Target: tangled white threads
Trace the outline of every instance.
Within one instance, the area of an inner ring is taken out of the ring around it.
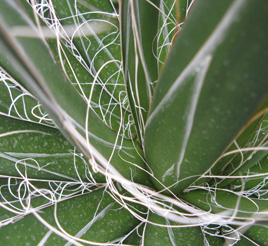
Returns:
[[[167,228],[172,239],[172,228],[201,225],[204,235],[211,234],[229,239],[234,241],[239,240],[240,234],[238,229],[233,229],[229,224],[244,226],[253,222],[249,219],[240,220],[235,217],[238,209],[229,215],[213,215],[208,211],[203,211],[189,206],[175,196],[171,198],[126,179],[110,166],[111,157],[107,160],[101,156],[84,138],[80,140],[92,153],[92,161],[96,170],[104,174],[107,182],[103,184],[97,184],[88,168],[86,158],[73,149],[69,152],[73,157],[73,164],[77,178],[65,177],[69,181],[28,179],[28,167],[34,167],[39,170],[46,170],[34,159],[16,159],[16,169],[19,174],[17,178],[8,178],[8,183],[0,186],[0,194],[2,199],[1,206],[16,215],[1,221],[2,225],[11,223],[31,213],[50,230],[38,244],[42,245],[46,242],[53,232],[68,241],[67,245],[81,245],[81,243],[93,245],[108,245],[86,240],[80,238],[90,227],[93,223],[106,214],[110,207],[109,205],[101,211],[96,211],[94,218],[75,235],[68,234],[58,220],[57,211],[57,204],[62,201],[91,192],[96,189],[104,188],[122,207],[126,209],[141,222],[130,234],[143,225],[149,223]],[[86,5],[85,1],[75,1],[75,7],[68,1],[71,16],[58,17],[51,0],[44,0],[40,1],[28,0],[35,12],[46,24],[49,30],[40,25],[40,31],[46,39],[50,37],[49,29],[53,32],[57,41],[59,57],[64,69],[67,62],[74,78],[70,79],[88,103],[88,109],[94,110],[109,127],[113,128],[112,123],[115,118],[118,122],[118,135],[112,152],[121,151],[123,145],[119,140],[119,136],[133,137],[131,127],[134,121],[128,111],[128,104],[122,81],[122,65],[110,50],[119,45],[119,30],[112,20],[119,18],[116,12],[109,13],[93,8],[91,12],[81,13],[78,4]],[[174,15],[175,0],[170,6],[165,5],[165,1],[161,1],[160,6],[162,25],[156,40],[158,44],[158,52],[156,56],[160,65],[171,46],[179,26]],[[17,86],[6,81],[14,82],[2,71],[1,80],[8,90],[12,102],[7,113],[9,116],[13,111],[16,117],[29,120],[28,110],[21,112],[16,106],[16,102],[29,95],[23,90],[18,96],[14,97],[12,91]],[[64,47],[66,47],[91,76],[90,81],[81,81],[70,61]],[[30,111],[35,118],[41,123],[52,125],[51,121],[36,100]],[[56,221],[57,228],[49,224],[38,212],[47,206],[54,206],[54,217]],[[163,224],[158,224],[148,220],[149,211],[155,212],[168,219],[181,224],[175,225],[169,223]],[[81,159],[85,166],[86,180],[82,179],[77,167],[77,159]],[[149,209],[145,212],[139,211],[130,202],[143,205]],[[225,230],[222,236],[218,234],[220,229],[216,226],[212,228],[211,223],[217,225],[217,223],[224,225]],[[107,62],[98,64],[103,52],[111,59]],[[34,207],[32,201],[38,197],[42,199],[42,205]],[[127,235],[109,244],[114,245],[122,244]],[[106,75],[110,65],[114,66],[118,69],[111,74]],[[95,100],[93,89],[100,88],[99,97]],[[82,49],[78,49],[75,43],[76,38],[80,38]],[[216,198],[215,191],[212,187],[206,187],[212,196]],[[109,95],[109,103],[103,103],[102,97]],[[40,181],[46,184],[44,189],[34,182]],[[188,212],[183,213],[176,210],[173,204]],[[71,25],[62,25],[63,21],[73,20]],[[129,191],[132,195],[122,193],[123,188]],[[89,51],[93,48],[97,49],[92,56]],[[13,199],[7,198],[6,191],[11,195]],[[23,102],[25,110],[28,102]],[[236,152],[241,153],[245,150],[240,149]],[[77,138],[82,137],[76,131]],[[115,184],[114,180],[118,181],[121,185]],[[145,171],[153,176],[152,172]],[[92,35],[94,39],[87,38]],[[109,30],[109,34],[104,33]],[[102,166],[97,163],[102,162]],[[102,31],[98,32],[99,27]]]
[[[36,121],[36,122],[51,126],[55,126],[54,125],[53,121],[49,118],[47,114],[42,108],[42,107],[34,97],[25,89],[20,85],[4,70],[0,66],[0,82],[1,90],[5,92],[5,94],[9,95],[10,101],[9,105],[6,105],[6,110],[1,112],[7,114],[5,115],[13,116],[20,119],[30,121]]]

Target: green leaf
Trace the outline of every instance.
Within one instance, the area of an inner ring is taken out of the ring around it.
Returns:
[[[30,38],[24,35],[16,34],[16,26],[26,25],[32,32],[36,33],[36,29],[32,26],[31,21],[18,5],[14,2],[4,1],[0,10],[1,14],[1,28],[2,37],[0,45],[2,52],[4,49],[6,57],[13,66],[8,72],[12,75],[14,70],[19,72],[23,77],[23,81],[35,96],[39,98],[44,107],[67,139],[77,146],[87,158],[91,158],[93,153],[102,166],[102,172],[106,172],[105,169],[109,167],[110,161],[115,168],[119,168],[122,175],[126,175],[130,179],[134,176],[138,178],[139,182],[147,182],[147,175],[138,167],[131,164],[134,163],[139,166],[143,167],[144,163],[140,156],[138,147],[135,143],[120,136],[107,127],[97,115],[93,111],[89,104],[78,93],[66,78],[61,70],[57,65],[54,59],[47,50],[47,43],[43,40]],[[14,15],[14,19],[9,17]],[[100,151],[102,156],[98,155]]]
[[[88,159],[68,142],[57,129],[35,123],[20,120],[0,114],[0,143],[1,149],[0,158],[1,162],[0,169],[0,176],[6,176],[19,177],[24,178],[26,174],[28,178],[35,179],[40,179],[73,181],[98,182],[102,183],[106,182],[105,176],[98,173],[93,172],[91,167],[88,163]],[[137,168],[130,163],[125,162],[123,167],[120,162],[116,162],[115,164],[121,174],[130,179],[134,178],[137,182],[149,185],[149,181],[144,171]],[[125,152],[124,148],[118,152],[123,160],[128,159],[140,164],[131,153],[129,147]]]
[[[124,84],[121,70],[120,59],[118,16],[115,14],[110,2],[106,0],[101,2],[88,3],[84,1],[71,1],[64,3],[60,1],[53,3],[49,3],[45,5],[32,3],[32,8],[25,1],[21,2],[34,20],[33,10],[37,12],[43,24],[41,29],[56,60],[64,70],[68,78],[83,97],[87,100],[91,90],[94,90],[91,100],[91,105],[95,112],[114,130],[118,132],[121,122],[121,109],[127,118],[129,113],[126,111],[127,103],[125,99]]]
[[[258,162],[255,165],[245,172],[241,172],[239,173],[241,177],[241,178],[232,179],[231,181],[230,188],[235,191],[244,189],[244,193],[245,193],[249,196],[253,195],[261,199],[267,198],[268,188],[267,180],[268,166],[268,156],[266,153],[266,156]]]
[[[218,237],[213,237],[207,234],[204,229],[203,232],[199,226],[189,227],[181,225],[177,225],[177,224],[157,215],[151,212],[149,218],[150,223],[147,223],[146,227],[145,234],[144,242],[146,246],[150,246],[165,245],[167,246],[180,245],[184,246],[189,245],[202,246],[208,244],[212,246],[221,245],[222,243],[222,239]]]
[[[80,193],[67,196],[62,195],[61,200],[58,200],[58,196],[53,197],[44,188],[39,190],[41,197],[45,195],[49,198],[51,197],[51,201],[47,200],[45,208],[40,211],[40,198],[34,196],[24,202],[27,206],[27,201],[32,205],[28,208],[22,208],[21,212],[6,220],[6,226],[2,227],[0,231],[1,243],[7,245],[19,245],[23,242],[27,242],[28,245],[36,245],[42,242],[48,245],[63,245],[69,241],[68,246],[72,242],[76,245],[82,245],[86,242],[90,241],[102,243],[113,242],[118,242],[134,228],[140,222],[120,205],[116,203],[112,197],[103,189],[90,190],[85,189],[83,194]],[[0,213],[0,217],[3,218],[9,213],[1,208]],[[58,192],[64,192],[64,189],[68,190],[71,187],[58,187]]]
[[[123,246],[124,244],[131,245],[141,245],[142,243],[142,237],[143,239],[142,235],[144,227],[144,223],[142,226],[141,224],[139,225],[131,231],[131,234],[126,238],[127,239],[123,241]]]
[[[157,49],[157,56],[159,71],[161,71],[162,67],[165,63],[168,55],[178,35],[179,35],[188,12],[192,1],[186,0],[179,0],[175,1],[171,0],[167,0],[165,1],[160,1],[159,22],[159,33],[157,37],[158,46]]]
[[[248,245],[257,245],[255,244],[266,246],[268,245],[268,229],[267,227],[259,226],[251,226],[250,229],[245,232],[246,239],[250,242],[252,243]],[[238,246],[240,245],[242,246],[247,245],[242,241],[237,243]]]
[[[257,218],[258,221],[267,221],[267,215],[266,213],[268,201],[266,200],[261,200],[247,197],[247,196],[240,193],[222,189],[208,188],[208,190],[194,190],[189,192],[182,195],[182,199],[206,211],[211,212],[214,214],[219,213],[226,216],[226,218],[248,217]],[[229,223],[232,224],[231,220]],[[233,221],[234,225],[236,223]]]
[[[190,0],[121,0],[78,0],[58,1],[2,0],[0,12],[0,241],[5,245],[85,245],[89,244],[122,245],[233,245],[241,238],[242,244],[267,244],[267,187],[266,183],[267,173],[267,95],[268,33],[264,32],[268,18],[268,4],[264,1],[241,0],[219,1],[196,1],[188,19]],[[147,172],[151,175],[158,190],[152,189]],[[172,197],[162,194],[168,186],[172,192]],[[217,178],[227,175],[221,184]],[[119,2],[122,19],[118,14]],[[119,51],[122,44],[122,59]]]
[[[268,113],[266,113],[258,123],[254,131],[250,134],[244,134],[248,136],[247,141],[244,146],[240,147],[239,142],[237,144],[241,150],[237,150],[238,154],[230,162],[221,173],[221,175],[226,176],[237,176],[242,173],[246,174],[247,171],[266,156],[268,148],[264,148],[268,146]],[[223,187],[235,180],[229,177],[216,184],[219,187]],[[243,151],[244,148],[249,149],[248,151]],[[227,153],[228,155],[228,150]]]
[[[177,3],[175,4],[179,5],[179,23],[184,21],[186,18],[190,7],[193,1],[191,0],[180,0],[175,2]]]
[[[99,79],[94,79],[83,65],[79,63],[75,57],[70,52],[67,48],[63,47],[66,57],[60,58],[57,54],[57,42],[49,38],[48,42],[57,62],[65,64],[64,68],[68,76],[68,78],[77,91],[87,100],[90,94],[91,88],[93,91],[90,104],[93,110],[104,123],[114,131],[119,132],[122,127],[127,128],[128,121],[127,121],[130,114],[129,110],[127,109],[128,105],[126,98],[126,93],[124,93],[124,89],[125,89],[123,80],[121,70],[110,70],[109,66],[112,62],[107,61],[107,66],[99,71],[98,75],[94,75]],[[102,74],[111,74],[111,76],[104,81],[102,78]],[[121,134],[128,135],[122,131],[121,131]]]
[[[268,118],[267,110],[268,110],[267,106],[268,100],[266,99],[265,101],[251,119],[247,123],[236,138],[228,149],[220,158],[214,165],[209,172],[209,176],[213,178],[210,183],[211,185],[219,187],[223,187],[236,180],[227,176],[238,176],[242,173],[246,175],[249,168],[253,166],[267,154],[266,146],[268,142],[267,120]],[[195,185],[201,185],[202,183],[209,182],[209,178],[205,176],[196,182]]]
[[[154,0],[149,2],[145,0],[139,0],[133,1],[123,0],[121,8],[121,27],[122,49],[123,69],[126,86],[131,109],[136,126],[139,139],[143,146],[144,130],[144,126],[147,119],[148,112],[152,97],[155,84],[158,76],[158,72],[156,56],[156,37],[158,30],[158,10],[159,0]],[[149,24],[151,28],[147,28]]]
[[[267,94],[268,86],[266,79],[268,75],[265,67],[268,61],[267,43],[268,37],[267,33],[263,32],[268,15],[268,6],[266,2],[247,1],[197,1],[191,11],[182,31],[176,41],[160,77],[145,131],[145,151],[146,159],[158,181],[153,182],[158,188],[169,187],[176,193],[180,193],[190,185],[201,175],[209,170],[213,164],[233,140]],[[252,21],[257,24],[252,26]]]
[[[0,79],[1,77],[0,86],[0,112],[23,120],[39,122],[51,126],[55,126],[53,122],[44,110],[39,102],[24,88],[19,84],[10,76],[3,70],[0,70]]]
[[[94,179],[92,176],[92,170],[88,163],[86,158],[67,141],[57,129],[40,124],[20,120],[0,114],[0,143],[1,149],[0,158],[1,162],[0,169],[0,176],[5,176],[35,179],[77,181],[83,180],[86,182],[105,182],[105,178],[99,174],[94,174]]]

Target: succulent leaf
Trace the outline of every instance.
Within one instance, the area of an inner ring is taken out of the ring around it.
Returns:
[[[268,245],[267,231],[268,121],[268,69],[268,35],[265,31],[268,20],[268,5],[266,0],[203,1],[199,0],[41,0],[2,0],[0,10],[0,245],[162,245]]]
[[[174,45],[161,74],[148,119],[146,124],[145,137],[145,153],[146,159],[159,182],[154,182],[158,189],[169,188],[177,194],[182,192],[205,172],[209,170],[213,164],[226,149],[246,123],[267,94],[268,89],[266,65],[268,61],[267,42],[268,38],[263,31],[265,18],[267,18],[268,9],[266,4],[249,1],[220,1],[211,5],[211,1],[197,1],[194,5],[184,26]],[[259,11],[258,15],[251,15],[252,20],[247,17],[255,11]],[[211,9],[210,16],[205,18],[206,13]],[[249,33],[251,34],[245,43],[245,36]],[[251,24],[253,19],[257,26]],[[195,34],[197,38],[192,38]]]

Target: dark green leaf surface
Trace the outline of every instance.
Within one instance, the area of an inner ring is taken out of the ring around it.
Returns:
[[[51,230],[56,230],[64,236],[63,232],[66,232],[78,238],[96,242],[110,242],[119,240],[136,226],[139,221],[132,216],[126,209],[122,209],[109,194],[100,189],[92,192],[88,194],[86,193],[73,198],[58,202],[56,206],[49,206],[48,208],[42,209],[42,212],[36,212],[37,215],[27,215],[22,219],[16,222],[1,228],[0,232],[1,244],[6,245],[21,245],[21,242],[25,242],[28,245],[37,245],[43,239],[46,245],[63,245],[68,242],[54,233],[48,232]],[[42,222],[51,224],[51,228],[46,228]],[[34,201],[39,199],[33,199],[32,205],[39,205]],[[35,217],[41,218],[41,222]]]
[[[254,165],[266,155],[267,155],[267,151],[265,150],[265,146],[267,146],[268,131],[267,130],[267,99],[264,104],[258,110],[256,114],[252,117],[241,131],[239,135],[225,153],[223,157],[219,160],[215,164],[211,170],[209,175],[221,175],[221,178],[216,179],[212,179],[210,183],[214,186],[216,181],[218,187],[223,187],[236,180],[226,176],[237,176],[242,173],[247,174],[248,169]],[[194,185],[199,185],[205,182],[209,182],[209,179],[206,177],[197,181]]]
[[[141,143],[143,146],[144,131],[144,127],[147,117],[149,108],[152,98],[154,85],[158,76],[158,72],[156,56],[156,37],[158,29],[158,9],[156,8],[159,4],[159,0],[154,0],[149,2],[145,0],[137,0],[133,1],[123,0],[121,4],[121,29],[123,67],[124,77],[131,109],[135,123],[136,123],[137,133]]]
[[[121,108],[124,114],[129,114],[126,112],[127,102],[125,99],[126,94],[121,92],[125,90],[120,64],[120,59],[121,53],[119,45],[120,42],[119,37],[118,16],[115,14],[110,1],[92,2],[88,3],[84,1],[78,2],[73,0],[68,2],[56,1],[48,8],[44,5],[37,5],[39,15],[41,19],[41,25],[43,22],[47,25],[42,25],[43,31],[49,46],[56,60],[64,69],[70,81],[86,100],[89,96],[91,90],[95,90],[91,99],[91,105],[94,111],[115,131],[119,131],[121,112]],[[21,1],[29,15],[33,15],[31,7],[25,1]],[[56,39],[56,35],[61,37],[61,39]],[[59,26],[59,29],[55,29],[54,26]],[[52,31],[48,32],[49,28]]]
[[[192,0],[179,0],[178,2],[177,0],[179,7],[179,23],[184,21],[186,19],[188,10],[192,3]]]
[[[225,216],[233,216],[233,215],[241,217],[254,217],[256,214],[260,219],[260,215],[265,222],[267,215],[266,213],[268,202],[267,200],[263,200],[253,199],[235,193],[227,190],[223,190],[211,189],[210,191],[200,190],[195,190],[188,193],[182,195],[182,199],[206,211],[210,211],[213,213],[220,213],[224,212]]]
[[[93,181],[92,178],[92,171],[87,161],[62,135],[58,129],[39,124],[20,120],[0,114],[0,163],[0,175],[24,178],[26,174],[28,178],[35,179],[77,181],[81,179],[87,182]],[[94,174],[97,182],[105,182],[105,178],[99,174],[98,175]]]
[[[54,126],[54,124],[42,107],[40,103],[26,90],[20,85],[15,82],[9,75],[4,72],[6,71],[0,71],[1,80],[0,83],[0,112],[23,120],[39,122],[50,126]]]
[[[91,100],[91,106],[94,111],[105,123],[108,126],[116,132],[120,131],[121,123],[125,124],[128,122],[121,122],[121,117],[127,120],[130,113],[127,109],[126,93],[121,93],[121,97],[119,94],[125,89],[122,74],[118,71],[114,69],[110,71],[112,75],[104,82],[100,82],[100,78],[102,74],[108,74],[110,69],[106,68],[101,70],[98,75],[99,80],[94,80],[93,76],[89,73],[87,69],[80,63],[77,60],[70,52],[67,48],[63,47],[66,57],[61,57],[61,63],[65,64],[64,68],[67,74],[68,74],[68,78],[77,91],[84,97],[87,99],[90,94],[90,90],[93,89],[93,92]],[[60,59],[57,53],[57,44],[56,40],[48,39],[48,42],[57,62],[60,63]],[[112,88],[109,88],[109,84]],[[94,83],[94,88],[92,86]]]
[[[268,168],[268,156],[266,153],[266,156],[245,172],[240,172],[241,178],[231,179],[230,188],[236,191],[239,190],[244,189],[246,193],[250,196],[251,195],[253,195],[259,198],[267,198],[268,196],[268,186],[267,182]]]
[[[59,1],[53,2],[53,5],[39,5],[31,4],[37,9],[41,22],[45,36],[53,53],[59,60],[66,70],[67,74],[72,78],[72,82],[79,88],[81,94],[88,96],[91,89],[91,85],[97,74],[96,82],[97,86],[102,85],[103,89],[102,93],[95,91],[96,96],[102,97],[106,92],[110,92],[110,100],[113,97],[119,100],[119,93],[124,89],[122,80],[117,82],[122,84],[117,84],[114,77],[119,76],[120,64],[120,57],[118,17],[114,11],[113,6],[109,0],[99,1],[92,1],[88,3],[85,1],[77,1],[71,0],[67,2]],[[28,14],[34,19],[32,8],[24,0],[19,0],[25,8]],[[108,65],[101,69],[104,72],[97,73],[106,61]],[[56,35],[61,38],[60,43],[56,39]],[[60,51],[58,45],[66,48]],[[59,30],[55,29],[55,25],[59,25]],[[51,29],[50,33],[47,31]]]
[[[93,182],[105,182],[105,177],[100,174],[92,172],[91,166],[88,163],[87,158],[74,148],[62,135],[59,130],[39,124],[20,120],[0,114],[0,145],[1,149],[0,156],[1,163],[0,168],[0,175],[8,176],[21,177],[27,173],[28,178],[55,180],[68,180],[77,181],[81,180]],[[140,183],[149,184],[146,174],[138,168],[134,174],[131,163],[123,163],[123,166],[116,162],[118,169],[125,177],[137,179]],[[126,152],[124,149],[119,152],[122,160],[129,158],[135,160],[133,156],[129,155],[129,148]]]
[[[31,23],[29,18],[19,9],[19,5],[14,6],[14,2],[3,1],[1,8],[1,31],[5,38],[1,40],[1,48],[5,50],[6,57],[8,58],[14,67],[8,72],[12,75],[13,71],[19,71],[23,76],[24,81],[31,90],[34,95],[37,96],[66,138],[80,148],[80,149],[88,158],[91,154],[86,142],[86,132],[88,129],[90,142],[108,161],[113,153],[111,161],[116,168],[120,168],[122,175],[127,175],[129,179],[133,178],[133,170],[140,183],[147,180],[145,173],[137,168],[133,167],[132,163],[143,166],[143,161],[137,151],[138,146],[133,145],[133,141],[125,140],[109,129],[95,113],[89,107],[89,115],[87,119],[87,104],[66,78],[59,67],[55,63],[55,61],[48,51],[45,43],[41,40],[13,34],[7,30],[23,24],[33,32],[37,31],[26,23]],[[81,138],[76,136],[80,134],[82,134]],[[16,18],[10,18],[10,16],[16,16]]]
[[[223,239],[215,237],[212,237],[203,232],[199,226],[193,227],[172,227],[176,224],[165,219],[153,213],[150,213],[149,220],[159,225],[156,225],[148,223],[146,226],[145,235],[145,246],[161,246],[163,245],[168,246],[172,246],[176,245],[185,246],[191,245],[198,246],[202,246],[208,243],[212,246],[221,245]]]
[[[158,44],[157,47],[157,54],[158,66],[160,72],[162,67],[165,63],[168,55],[178,35],[179,35],[191,5],[192,0],[180,0],[176,1],[170,0],[160,1],[159,22],[159,29],[157,39]]]
[[[247,239],[249,239],[252,244],[250,245],[256,245],[256,244],[264,246],[267,246],[268,244],[268,229],[267,227],[259,226],[251,226],[250,229],[245,232],[245,235]],[[247,244],[243,244],[243,242],[236,244],[239,246],[245,245]]]
[[[145,134],[145,151],[146,159],[153,171],[156,178],[166,186],[172,186],[173,191],[180,193],[201,175],[208,170],[233,140],[267,94],[268,90],[266,63],[268,63],[268,34],[264,31],[268,17],[268,4],[264,1],[255,2],[246,0],[247,1],[197,1],[193,7],[182,31],[176,41],[161,75],[147,123]],[[155,181],[159,190],[164,187]]]
[[[268,113],[266,113],[259,122],[254,130],[251,134],[245,134],[248,138],[246,144],[242,147],[247,148],[253,148],[253,151],[243,151],[237,154],[237,155],[234,159],[230,161],[229,165],[226,167],[222,173],[223,176],[227,176],[231,175],[233,176],[237,176],[242,173],[247,173],[247,170],[263,159],[267,154],[267,149],[264,148],[268,146]],[[224,187],[235,179],[228,178],[219,183],[217,187]],[[265,149],[257,150],[263,148]]]

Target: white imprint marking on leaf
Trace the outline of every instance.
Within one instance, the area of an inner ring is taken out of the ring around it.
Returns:
[[[93,224],[103,218],[114,204],[115,203],[113,203],[108,205],[97,215],[85,226],[74,236],[77,238],[81,238],[90,228]],[[63,246],[70,246],[72,245],[71,242],[68,242],[68,243]]]
[[[61,237],[67,241],[71,243],[70,245],[82,246],[83,245],[78,242],[77,242],[64,233],[60,231],[51,225],[40,216],[34,209],[30,209],[31,212],[43,225],[54,233]]]
[[[0,138],[3,137],[5,137],[11,135],[25,133],[39,133],[45,135],[52,135],[50,134],[45,132],[34,130],[19,130],[15,131],[12,131],[0,134]]]
[[[107,22],[103,22],[103,23],[95,21],[91,23],[87,23],[87,25],[83,25],[79,26],[75,25],[66,25],[62,26],[64,31],[65,36],[74,38],[79,37],[83,34],[85,36],[91,36],[101,34],[112,30],[111,25]],[[15,37],[36,38],[40,38],[40,33],[35,31],[34,30],[33,28],[26,26],[16,26],[10,29],[11,35],[15,36]],[[46,26],[42,26],[41,28],[42,34],[43,34],[45,38],[56,38],[56,37],[55,33],[51,30],[51,28]]]
[[[215,28],[215,29],[205,42],[190,62],[181,73],[174,83],[163,98],[158,105],[152,112],[147,121],[147,127],[151,123],[153,119],[157,114],[170,100],[176,93],[176,91],[180,86],[183,81],[190,76],[196,74],[196,70],[208,56],[212,56],[215,50],[224,40],[228,32],[228,28],[232,25],[242,8],[246,1],[242,0],[236,0],[230,7],[220,22]]]
[[[66,175],[65,175],[55,172],[45,169],[44,168],[39,166],[38,162],[36,162],[36,160],[29,158],[28,158],[21,160],[15,158],[6,154],[2,153],[0,153],[0,158],[2,158],[11,161],[15,163],[15,167],[18,173],[20,174],[20,172],[18,168],[18,165],[27,167],[28,169],[28,167],[51,174],[56,176],[61,177],[67,180],[77,181],[77,179],[75,179]],[[36,165],[34,165],[27,162],[32,161],[36,163]]]
[[[167,227],[167,229],[170,241],[172,244],[172,246],[177,246],[175,239],[175,237],[174,233],[172,229],[172,227],[170,227],[170,224],[169,220],[166,219],[166,224],[169,225],[169,227]]]
[[[164,174],[162,177],[162,181],[165,182],[166,177],[170,176],[173,172],[175,167],[175,162]]]
[[[41,246],[45,245],[45,244],[48,239],[52,234],[53,232],[50,230],[49,230],[38,244],[37,246]]]
[[[232,24],[238,15],[246,1],[242,0],[237,0],[230,6],[226,13],[221,20],[214,30],[197,53],[175,81],[166,94],[155,109],[151,114],[148,119],[146,127],[147,127],[163,108],[167,107],[176,97],[177,92],[180,88],[180,87],[186,83],[187,78],[194,76],[196,76],[193,87],[193,92],[191,96],[192,100],[190,104],[187,108],[189,112],[187,115],[186,124],[186,129],[185,134],[182,140],[182,148],[179,155],[177,167],[177,175],[179,178],[180,170],[180,166],[182,162],[185,152],[187,143],[192,129],[194,118],[199,96],[205,79],[206,74],[211,63],[213,53],[219,45],[223,42],[227,35],[228,29]]]
[[[186,119],[186,125],[185,123],[186,128],[185,133],[182,140],[182,146],[181,150],[179,154],[179,157],[177,165],[177,176],[179,179],[180,171],[180,167],[184,157],[187,145],[192,129],[194,121],[195,114],[198,103],[199,98],[205,79],[208,69],[211,63],[212,58],[213,57],[209,56],[205,58],[205,59],[201,65],[199,73],[197,73],[194,83],[193,87],[193,92],[191,95],[191,100],[189,105],[187,105],[187,109],[188,113]]]
[[[6,154],[13,157],[26,158],[39,158],[56,157],[64,157],[73,156],[73,153],[57,153],[53,154],[39,153],[26,153],[10,152],[3,152]]]

